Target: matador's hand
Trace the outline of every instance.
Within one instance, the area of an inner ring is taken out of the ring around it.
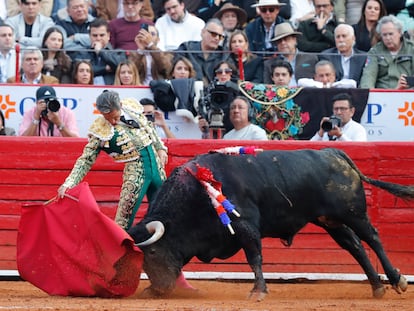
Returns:
[[[167,164],[168,160],[168,155],[166,151],[162,149],[160,150],[157,151],[157,152],[163,166],[165,166]]]
[[[63,198],[68,188],[62,185],[58,190],[58,198]]]

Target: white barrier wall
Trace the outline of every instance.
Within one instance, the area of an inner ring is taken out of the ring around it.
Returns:
[[[395,91],[371,90],[366,108],[361,119],[361,124],[367,129],[369,141],[414,141],[414,91],[399,92]],[[146,97],[152,98],[152,93],[148,87],[137,87],[133,88],[119,87],[98,87],[93,86],[89,87],[70,85],[61,86],[57,85],[53,86],[61,103],[75,112],[81,137],[86,137],[88,128],[97,115],[94,105],[96,97],[105,89],[114,89],[120,93],[121,98],[132,97],[139,99]],[[5,84],[0,87],[0,107],[5,115],[7,126],[14,128],[17,133],[24,112],[34,106],[36,89],[40,86],[32,85],[11,85]],[[197,125],[177,116],[173,112],[166,114],[167,123],[177,138],[193,139],[202,138]]]
[[[95,107],[95,100],[103,90],[108,89],[115,90],[119,93],[121,98],[129,97],[133,97],[139,100],[146,97],[153,98],[151,90],[147,87],[133,87],[135,88],[103,86],[101,87],[96,86],[84,87],[73,85],[67,86],[53,85],[59,100],[63,105],[73,110],[77,118],[77,122],[80,134],[83,138],[87,136],[88,129],[93,120],[97,117],[98,113]],[[15,129],[17,133],[25,111],[29,109],[35,105],[35,94],[39,86],[33,85],[2,85],[0,89],[0,107],[5,115],[7,126]],[[174,135],[178,138],[196,139],[201,138],[201,133],[197,124],[185,121],[184,119],[175,115],[175,112],[166,114],[166,119],[169,126]]]

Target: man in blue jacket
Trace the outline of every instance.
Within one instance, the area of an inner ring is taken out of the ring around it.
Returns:
[[[274,29],[276,25],[285,21],[279,14],[281,6],[286,5],[276,0],[261,0],[256,4],[251,6],[257,8],[260,16],[258,17],[247,25],[245,30],[248,38],[250,51],[261,56],[266,57],[266,54],[272,55],[275,50],[275,46],[272,44],[271,40],[274,34]]]

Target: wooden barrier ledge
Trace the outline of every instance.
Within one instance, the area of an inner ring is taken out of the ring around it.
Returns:
[[[0,270],[16,270],[16,240],[20,214],[21,204],[27,202],[43,202],[55,196],[58,188],[68,174],[87,141],[83,138],[4,137],[0,137]],[[345,150],[365,175],[374,178],[404,184],[414,184],[414,142],[377,142],[359,143],[292,141],[244,141],[202,140],[165,140],[169,150],[168,174],[175,167],[185,162],[197,154],[205,153],[212,149],[241,145],[248,146],[252,144],[267,150],[274,149],[284,150],[309,148],[316,149],[333,146]],[[339,248],[333,240],[319,228],[309,224],[295,239],[292,246],[288,249],[277,239],[264,239],[263,244],[264,265],[263,270],[267,273],[363,273],[356,261],[345,251]],[[412,259],[414,254],[414,202],[407,202],[396,198],[384,191],[365,184],[369,214],[373,223],[377,228],[385,248],[393,264],[405,274],[414,274],[414,264]],[[102,153],[86,178],[103,212],[110,217],[114,217],[121,185],[122,165],[114,163],[106,154]],[[242,251],[227,261],[215,260],[210,264],[201,263],[195,259],[184,269],[188,271],[251,272],[242,253]],[[372,251],[368,250],[371,259],[380,274],[384,272]],[[137,214],[137,221],[145,214],[147,206],[145,202]],[[297,163],[297,170],[301,170],[301,164]]]

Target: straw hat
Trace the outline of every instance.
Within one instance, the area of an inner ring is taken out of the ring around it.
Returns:
[[[286,22],[282,22],[284,23],[277,24],[275,27],[274,32],[274,37],[269,41],[275,41],[279,40],[288,36],[295,35],[302,35],[302,33],[300,32],[294,31],[294,30],[290,23]]]
[[[281,3],[277,0],[259,0],[258,3],[251,5],[251,7],[260,7],[264,6],[268,7],[275,6],[282,6],[286,5],[285,3]]]
[[[237,15],[238,23],[239,25],[243,25],[246,23],[247,19],[247,15],[246,11],[237,6],[232,4],[233,3],[226,2],[220,9],[219,11],[215,13],[213,17],[216,18],[221,19],[222,16],[225,12],[232,11]]]

